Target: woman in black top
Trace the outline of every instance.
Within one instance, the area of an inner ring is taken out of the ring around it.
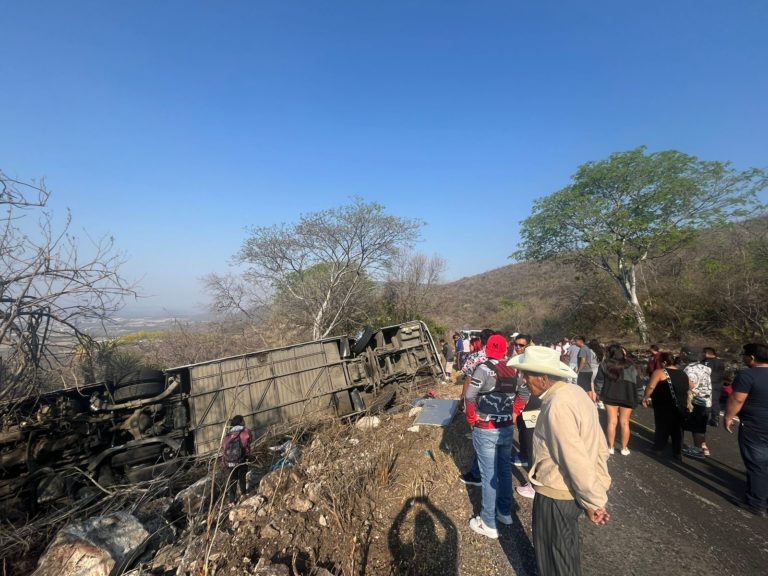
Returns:
[[[620,424],[622,436],[621,449],[621,454],[625,456],[629,455],[628,443],[630,435],[630,427],[629,423],[631,414],[637,403],[636,389],[637,383],[637,370],[626,358],[623,348],[618,344],[611,344],[607,349],[604,360],[598,367],[595,383],[596,389],[601,390],[600,394],[608,415],[606,430],[606,434],[609,447],[609,453],[613,455],[617,425]]]
[[[687,375],[676,366],[671,355],[667,353],[660,353],[658,358],[661,368],[654,371],[644,392],[642,403],[645,408],[651,399],[654,410],[655,436],[653,450],[657,452],[663,451],[669,437],[671,437],[673,456],[676,460],[682,461],[682,430],[684,417],[686,410],[688,390],[694,388],[695,384],[689,380]]]

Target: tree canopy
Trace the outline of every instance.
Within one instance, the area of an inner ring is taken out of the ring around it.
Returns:
[[[394,259],[418,239],[422,221],[388,215],[379,203],[367,203],[357,197],[351,204],[300,216],[298,223],[252,228],[236,257],[237,261],[248,266],[246,276],[256,283],[269,285],[283,308],[290,308],[294,323],[310,330],[313,339],[327,337],[347,317],[354,311],[362,293],[376,281],[382,280]]]
[[[522,244],[515,256],[524,259],[542,260],[555,257],[573,261],[585,269],[597,269],[608,273],[618,284],[634,315],[640,335],[647,342],[648,331],[642,306],[637,297],[636,268],[643,262],[669,254],[690,242],[701,228],[716,226],[750,214],[757,205],[757,193],[768,185],[765,172],[755,168],[739,171],[727,162],[707,161],[673,150],[647,154],[644,146],[630,151],[615,153],[605,160],[587,163],[579,167],[569,186],[536,201],[531,216],[523,221],[521,230]]]

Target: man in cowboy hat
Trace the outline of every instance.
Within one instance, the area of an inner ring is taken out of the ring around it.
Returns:
[[[529,346],[524,354],[513,357],[507,364],[522,372],[524,383],[533,395],[539,397],[542,405],[533,436],[533,462],[528,476],[536,491],[533,507],[533,540],[538,569],[540,576],[581,574],[578,519],[584,511],[593,523],[600,525],[608,522],[609,516],[606,507],[610,477],[607,469],[608,447],[598,419],[597,409],[583,389],[568,384],[567,379],[576,377],[576,372],[560,361],[557,351],[543,346]]]

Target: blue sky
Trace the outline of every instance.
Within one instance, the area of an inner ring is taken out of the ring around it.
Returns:
[[[210,272],[225,272],[251,226],[295,221],[299,214],[342,205],[355,195],[383,203],[392,214],[420,218],[427,223],[418,250],[447,258],[447,281],[505,265],[516,246],[519,221],[529,215],[533,200],[565,186],[579,164],[644,144],[652,151],[673,148],[711,160],[731,160],[737,168],[768,166],[767,1],[751,1],[539,2],[521,1],[207,1],[0,1],[3,34],[0,38],[0,169],[19,179],[46,177],[55,214],[72,211],[75,229],[95,236],[112,235],[128,260],[122,272],[142,286],[142,306],[177,313],[206,306],[200,278]]]

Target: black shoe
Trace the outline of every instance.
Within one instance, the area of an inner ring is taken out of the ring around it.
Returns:
[[[473,475],[470,473],[466,473],[459,476],[460,481],[465,484],[468,485],[481,486],[482,484],[481,478]]]

